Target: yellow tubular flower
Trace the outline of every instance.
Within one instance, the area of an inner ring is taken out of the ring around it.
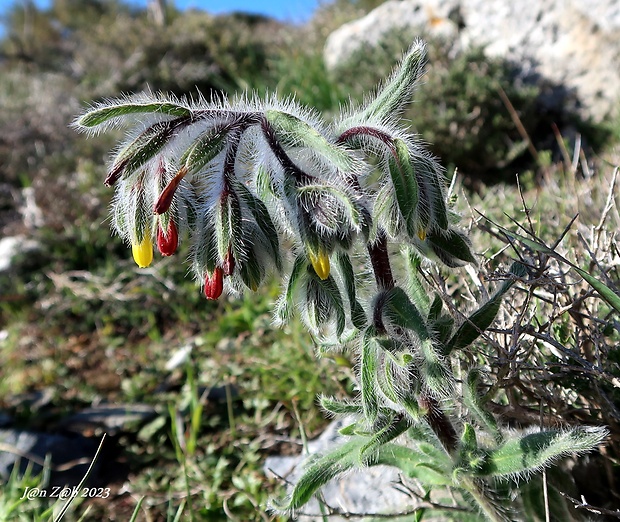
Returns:
[[[420,228],[418,231],[418,236],[420,240],[424,241],[426,237],[426,231],[424,228]]]
[[[132,253],[135,263],[141,268],[145,268],[149,266],[152,262],[153,258],[153,245],[151,237],[147,235],[145,235],[141,243],[132,243]]]
[[[327,279],[330,273],[330,263],[329,258],[327,254],[324,249],[319,249],[317,256],[312,252],[308,250],[308,256],[311,263],[315,272],[319,277],[320,279],[325,280]]]

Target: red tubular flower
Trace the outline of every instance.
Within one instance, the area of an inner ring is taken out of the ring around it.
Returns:
[[[224,272],[221,267],[216,267],[212,275],[207,273],[205,280],[204,289],[204,293],[206,298],[212,300],[217,300],[222,293],[223,289],[223,282]]]
[[[157,231],[157,246],[160,253],[164,256],[168,256],[172,255],[176,252],[178,244],[178,233],[177,228],[173,220],[169,219],[168,226],[165,234],[163,230],[160,221]]]

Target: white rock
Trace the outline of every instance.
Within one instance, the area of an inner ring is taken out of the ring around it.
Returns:
[[[620,3],[616,0],[506,0],[391,0],[381,5],[363,18],[344,25],[329,36],[324,52],[326,65],[331,68],[344,61],[364,44],[375,44],[393,29],[411,28],[412,38],[422,33],[433,35],[439,34],[452,38],[456,47],[464,49],[472,45],[485,45],[487,55],[504,58],[518,64],[525,75],[534,76],[563,86],[577,95],[583,106],[582,115],[599,122],[604,116],[617,114],[620,98]]]
[[[431,36],[457,37],[458,27],[449,17],[457,8],[460,0],[396,1],[392,0],[382,4],[366,16],[348,23],[329,35],[325,45],[324,59],[328,69],[332,69],[352,56],[354,52],[364,45],[376,45],[384,36],[394,29],[424,28]]]
[[[39,246],[36,241],[29,239],[22,235],[17,236],[11,236],[0,239],[0,272],[8,270],[11,265],[13,257],[19,253],[36,250]]]

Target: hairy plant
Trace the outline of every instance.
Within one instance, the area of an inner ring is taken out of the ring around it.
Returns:
[[[348,347],[356,356],[358,397],[347,401],[325,396],[320,403],[332,415],[354,415],[357,420],[341,431],[351,439],[323,455],[311,458],[289,496],[273,506],[288,513],[298,511],[330,480],[354,468],[386,464],[399,468],[405,477],[419,481],[428,490],[444,486],[462,492],[463,501],[490,520],[507,520],[511,494],[492,493],[495,480],[525,478],[567,455],[589,451],[602,442],[608,432],[602,427],[583,427],[548,430],[508,431],[487,409],[478,388],[479,371],[473,363],[457,380],[450,361],[465,353],[495,319],[502,299],[516,282],[527,275],[527,267],[516,262],[494,293],[459,323],[454,320],[455,303],[438,294],[430,295],[424,283],[431,261],[451,270],[477,262],[466,233],[458,227],[458,217],[449,206],[446,175],[434,157],[398,122],[423,71],[426,48],[417,40],[389,79],[362,106],[352,106],[330,125],[312,111],[274,97],[188,101],[150,94],[97,103],[76,120],[75,127],[91,133],[126,124],[131,128],[112,160],[105,183],[116,188],[112,212],[114,229],[130,245],[134,259],[141,268],[152,264],[155,248],[164,256],[176,254],[180,241],[188,241],[190,265],[207,298],[216,300],[224,292],[256,291],[271,270],[284,278],[283,292],[275,308],[276,321],[285,322],[296,313],[324,347]],[[401,276],[400,265],[406,266],[408,276]]]

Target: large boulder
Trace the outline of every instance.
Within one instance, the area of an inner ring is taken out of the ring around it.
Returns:
[[[364,17],[344,25],[329,36],[325,49],[325,64],[331,69],[344,62],[365,44],[375,45],[392,30],[411,30],[412,35],[442,36],[453,41],[455,48],[462,50],[474,45],[484,46],[487,56],[504,58],[519,65],[524,77],[562,86],[578,98],[583,116],[600,122],[606,115],[614,115],[619,108],[620,78],[620,3],[615,0],[524,0],[517,2],[510,0],[391,0],[381,5]]]

